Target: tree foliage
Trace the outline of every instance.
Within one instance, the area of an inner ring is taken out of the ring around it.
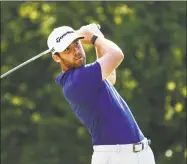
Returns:
[[[117,70],[117,81],[115,86],[119,92],[129,105],[145,136],[152,139],[152,148],[155,154],[157,164],[184,164],[187,156],[186,143],[186,90],[186,2],[119,2],[93,1],[83,2],[79,1],[61,2],[23,2],[1,2],[1,74],[43,51],[47,49],[47,37],[53,28],[64,25],[69,25],[76,29],[80,28],[83,25],[91,23],[99,23],[106,38],[110,39],[120,46],[125,55],[125,59]],[[1,80],[1,160],[2,164],[76,164],[90,163],[92,152],[91,138],[89,134],[78,120],[73,114],[68,104],[64,98],[60,87],[55,84],[55,78],[61,71],[58,65],[52,61],[50,54],[49,54],[24,67]],[[88,64],[96,59],[93,47],[85,46]]]

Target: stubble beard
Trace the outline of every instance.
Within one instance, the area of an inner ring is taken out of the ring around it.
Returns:
[[[62,63],[68,67],[70,69],[74,68],[78,68],[86,64],[86,58],[87,57],[83,56],[82,55],[83,59],[80,64],[80,62],[78,63],[76,63],[76,61],[71,62],[65,59],[63,59],[61,58]]]

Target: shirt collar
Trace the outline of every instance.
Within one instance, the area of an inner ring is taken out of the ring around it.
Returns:
[[[65,73],[63,72],[59,75],[58,75],[55,82],[56,82],[56,84],[60,85],[61,83],[62,77],[63,77]]]

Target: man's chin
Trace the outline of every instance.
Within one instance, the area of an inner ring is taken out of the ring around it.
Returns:
[[[84,65],[85,65],[85,60],[79,60],[74,66],[76,67],[74,68],[78,68]]]
[[[75,68],[78,68],[85,65],[85,63],[79,63],[81,64],[77,64],[73,67]]]

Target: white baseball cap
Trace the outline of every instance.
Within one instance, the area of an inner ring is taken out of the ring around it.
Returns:
[[[85,37],[81,36],[78,36],[75,31],[71,27],[67,26],[63,26],[61,27],[55,28],[50,34],[47,41],[48,46],[52,53],[53,55],[56,52],[62,52],[75,40],[79,39],[83,39]]]

